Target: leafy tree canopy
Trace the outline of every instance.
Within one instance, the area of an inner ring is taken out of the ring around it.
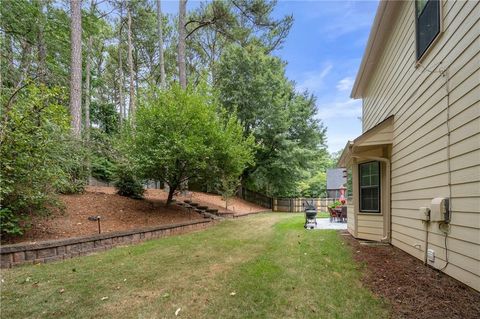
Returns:
[[[178,85],[174,85],[171,89],[152,95],[140,104],[137,114],[137,119],[132,134],[128,134],[127,145],[132,145],[130,154],[141,177],[163,181],[170,186],[168,202],[170,202],[175,191],[184,183],[191,179],[219,179],[223,177],[237,177],[241,175],[246,165],[253,163],[252,149],[253,145],[253,138],[248,136],[244,137],[242,127],[238,122],[235,115],[228,115],[224,112],[219,112],[220,108],[210,92],[203,85],[196,89],[190,88],[183,91]]]
[[[20,233],[22,229],[17,226],[22,216],[32,211],[41,212],[56,202],[55,193],[60,192],[72,192],[82,188],[86,176],[81,164],[84,159],[83,147],[71,139],[69,125],[69,117],[63,105],[62,90],[58,88],[48,88],[44,86],[36,86],[31,83],[15,96],[15,102],[10,101],[2,101],[1,110],[0,159],[0,205],[1,216],[0,225],[3,233]]]
[[[229,112],[236,112],[244,128],[245,134],[253,134],[256,142],[255,165],[249,167],[244,173],[244,182],[254,190],[277,196],[290,196],[296,193],[298,183],[303,177],[305,171],[314,168],[314,161],[325,156],[325,130],[320,120],[316,118],[315,98],[306,92],[297,94],[293,84],[285,77],[285,63],[278,58],[266,54],[264,47],[252,46],[245,48],[235,45],[228,48],[223,54],[219,64],[217,83],[221,103]]]

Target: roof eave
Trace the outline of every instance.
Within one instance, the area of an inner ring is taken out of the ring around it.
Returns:
[[[382,47],[388,36],[390,30],[394,23],[395,17],[399,10],[398,9],[402,2],[400,1],[395,1],[381,0],[379,4],[371,30],[369,36],[366,48],[350,95],[351,98],[356,99],[362,98],[364,94],[365,86],[369,79],[376,65],[375,63],[378,59],[382,51]]]

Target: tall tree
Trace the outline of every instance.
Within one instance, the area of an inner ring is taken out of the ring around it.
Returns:
[[[188,51],[187,56],[195,56],[190,60],[196,64],[192,66],[197,73],[205,68],[211,78],[211,83],[215,83],[215,65],[227,46],[234,43],[245,47],[251,44],[260,43],[267,53],[280,48],[287,36],[293,22],[293,17],[288,15],[281,18],[273,17],[273,11],[277,1],[259,0],[235,0],[225,1],[215,0],[207,3],[201,3],[199,7],[189,15],[186,23]]]
[[[187,85],[186,72],[186,57],[185,53],[186,47],[186,26],[185,28],[186,20],[186,6],[187,0],[179,0],[179,8],[178,31],[178,60],[179,78],[180,86],[185,90]]]
[[[122,52],[121,47],[122,41],[123,19],[123,1],[120,4],[120,11],[118,35],[118,47],[117,45],[118,53],[118,74],[119,72],[118,81],[119,100],[120,116],[121,121],[126,118],[126,112],[124,94],[123,90],[124,88],[124,78],[122,58]]]
[[[306,93],[302,94],[295,93],[293,84],[285,77],[285,63],[278,58],[266,54],[264,47],[251,46],[243,48],[237,44],[226,49],[221,58],[218,67],[217,87],[220,100],[227,111],[237,113],[247,135],[251,133],[255,136],[256,144],[255,165],[248,168],[243,175],[243,182],[249,187],[268,194],[278,196],[292,196],[296,192],[298,184],[303,178],[305,172],[314,164],[314,160],[324,152],[325,144],[324,137],[325,131],[320,121],[316,118],[315,99]]]
[[[164,46],[163,39],[163,28],[162,26],[163,22],[163,18],[161,8],[161,0],[157,0],[156,2],[157,8],[157,21],[158,43],[159,58],[160,66],[160,85],[163,90],[166,86],[165,66],[164,55],[163,44]]]
[[[90,113],[91,91],[91,71],[93,43],[93,35],[90,31],[88,38],[87,48],[86,65],[85,70],[86,74],[85,81],[85,99],[84,103],[85,117],[85,138],[89,141],[90,133]],[[94,0],[92,0],[90,4],[90,15],[93,17],[95,13],[95,5]]]
[[[38,60],[38,73],[40,82],[46,83],[47,79],[47,74],[46,57],[47,55],[46,50],[46,46],[44,36],[44,30],[46,22],[45,23],[44,4],[44,0],[37,0],[38,10],[38,27],[37,38]]]
[[[133,59],[132,31],[132,26],[131,9],[132,11],[131,4],[127,6],[127,30],[128,52],[128,56],[129,76],[130,80],[129,89],[129,116],[131,121],[134,122],[135,116],[135,84],[134,86],[135,79],[135,75]]]
[[[72,132],[75,137],[79,138],[81,134],[81,121],[82,77],[82,35],[81,12],[81,0],[70,0],[71,16],[71,56],[70,97],[70,104],[71,122]]]

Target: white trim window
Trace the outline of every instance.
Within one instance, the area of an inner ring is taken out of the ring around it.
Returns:
[[[359,194],[360,212],[375,213],[380,213],[380,194],[381,196],[380,187],[380,162],[376,161],[359,164]]]

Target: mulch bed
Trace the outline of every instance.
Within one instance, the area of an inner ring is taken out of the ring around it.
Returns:
[[[453,278],[430,267],[425,266],[421,261],[399,249],[392,246],[375,246],[361,245],[359,241],[355,239],[345,231],[342,236],[351,248],[356,261],[366,266],[363,279],[363,283],[377,295],[388,300],[391,305],[394,318],[480,318],[480,293]]]
[[[194,220],[203,220],[203,216],[195,212],[186,210],[175,205],[165,207],[165,199],[150,198],[148,192],[145,200],[137,200],[117,195],[113,189],[108,189],[106,193],[102,189],[90,188],[84,194],[68,195],[61,195],[60,199],[65,207],[63,212],[59,211],[47,217],[39,216],[33,217],[30,222],[31,226],[22,237],[2,238],[2,244],[9,244],[25,242],[35,242],[54,239],[58,239],[98,234],[98,222],[88,220],[89,216],[101,215],[101,229],[102,233],[135,229],[152,226],[174,224]]]

